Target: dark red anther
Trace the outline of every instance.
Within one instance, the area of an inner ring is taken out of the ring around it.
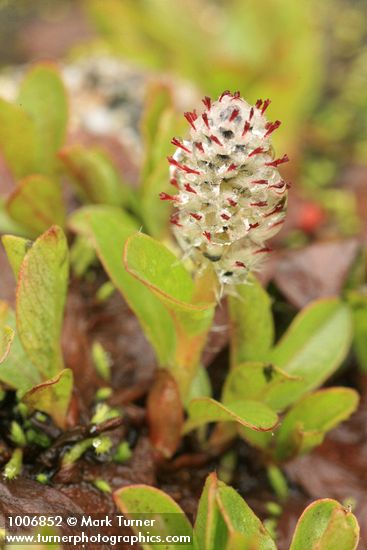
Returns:
[[[180,164],[179,162],[172,157],[167,157],[169,164],[174,166],[181,170],[185,171],[186,173],[190,173],[198,175],[200,175],[200,172],[189,167],[185,165]]]
[[[263,100],[259,99],[258,99],[255,104],[255,107],[258,109],[260,109],[263,102]]]
[[[222,144],[218,138],[214,135],[211,135],[210,138],[212,141],[221,146],[222,146]]]
[[[211,109],[211,98],[207,96],[205,96],[205,97],[202,101],[205,107],[209,110]]]
[[[249,113],[249,117],[248,119],[250,122],[253,117],[254,113],[254,109],[252,106]]]
[[[195,110],[191,112],[186,112],[185,111],[184,116],[195,131],[196,129],[195,122],[198,117]]]
[[[204,231],[203,234],[210,243],[211,240],[211,233],[206,231]]]
[[[192,174],[200,175],[200,172],[189,167],[185,165],[182,165],[181,168],[183,170],[187,173]]]
[[[246,265],[241,261],[236,261],[235,264],[236,267],[245,268],[246,270]]]
[[[264,135],[264,137],[267,137],[277,129],[281,125],[281,121],[277,120],[273,123],[269,122],[265,125],[265,127],[267,131]]]
[[[223,98],[224,97],[228,95],[230,96],[232,95],[230,91],[228,90],[225,91],[221,94],[219,98],[219,102],[221,102]]]
[[[254,184],[259,184],[263,185],[268,183],[268,181],[263,179],[259,179],[261,180],[254,180],[249,183]]]
[[[175,146],[180,148],[184,150],[188,153],[191,154],[191,151],[185,146],[176,138],[174,138],[171,140],[171,144],[175,145]]]
[[[233,95],[232,99],[240,99],[240,91],[237,91],[233,93]]]
[[[249,230],[256,228],[260,225],[258,221],[257,223],[249,224]]]
[[[264,253],[268,253],[273,251],[274,250],[268,247],[264,247],[264,248],[259,249],[252,253],[255,254]]]
[[[222,213],[221,216],[221,218],[227,221],[232,217],[224,213]]]
[[[206,113],[203,113],[202,116],[202,118],[205,124],[208,129],[210,128],[208,117]]]
[[[244,125],[244,128],[242,133],[242,137],[244,137],[250,128],[251,126],[249,121],[246,121]]]
[[[235,207],[237,206],[237,202],[230,198],[228,198],[227,201],[228,202],[230,206]]]
[[[271,225],[271,228],[281,225],[283,225],[285,221],[284,219],[279,221]]]
[[[252,151],[248,156],[249,158],[258,154],[264,153],[264,149],[262,147],[258,147]]]
[[[197,194],[196,190],[188,183],[185,183],[184,186],[185,190],[191,193]]]
[[[265,218],[280,212],[283,211],[284,205],[282,201],[281,203],[276,206],[273,210],[265,215],[264,216]]]
[[[174,166],[178,168],[181,168],[181,165],[172,157],[167,157],[167,159],[170,165]]]
[[[234,170],[239,166],[237,165],[232,163],[227,169],[227,172],[229,172]]]
[[[280,189],[284,187],[286,185],[284,181],[283,180],[279,182],[268,187],[271,188]]]
[[[203,154],[204,153],[204,149],[202,143],[200,142],[195,142],[195,144],[196,148],[200,150]]]
[[[255,207],[263,207],[268,205],[269,204],[265,201],[259,201],[255,203],[250,203],[250,205],[248,206]]]
[[[270,99],[266,99],[263,104],[261,111],[262,116],[270,104],[271,102],[271,100]]]
[[[278,159],[275,160],[271,162],[265,163],[266,166],[272,166],[276,167],[281,164],[285,163],[289,161],[289,158],[287,154],[285,154],[282,158]]]
[[[170,218],[170,223],[177,226],[178,227],[184,227],[179,222],[178,214],[173,214]]]
[[[269,188],[273,188],[277,190],[279,190],[274,192],[279,196],[283,195],[291,186],[289,183],[284,183],[286,182],[282,181],[277,184],[275,184],[269,187]]]
[[[161,192],[159,195],[160,200],[169,201],[175,201],[179,198],[176,196],[170,195],[164,192]]]
[[[239,113],[239,109],[234,109],[231,114],[230,119],[229,117],[229,122],[231,122],[237,117]]]
[[[176,178],[171,178],[170,181],[171,185],[172,185],[178,189],[179,189],[179,186]]]
[[[195,213],[190,212],[190,216],[191,216],[195,219],[199,221],[202,219],[202,215]]]

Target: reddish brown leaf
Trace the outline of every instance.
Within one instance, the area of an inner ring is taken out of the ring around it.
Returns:
[[[168,371],[159,370],[154,384],[149,394],[147,402],[147,413],[150,432],[150,439],[153,446],[159,455],[165,458],[170,458],[176,451],[181,439],[181,433],[184,419],[183,410],[178,387],[174,379]]]
[[[323,297],[338,295],[342,289],[358,250],[358,241],[354,239],[341,241],[317,243],[301,249],[284,253],[277,263],[274,279],[278,287],[287,299],[296,307],[301,308],[311,301]]]

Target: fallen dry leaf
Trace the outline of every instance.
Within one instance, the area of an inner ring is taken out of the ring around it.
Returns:
[[[339,295],[345,282],[350,269],[355,259],[359,246],[358,239],[350,239],[346,240],[315,243],[301,249],[284,252],[280,257],[275,267],[274,280],[278,288],[291,304],[300,309],[313,300],[323,297]]]

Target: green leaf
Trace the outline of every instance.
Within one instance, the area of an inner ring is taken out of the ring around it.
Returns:
[[[11,347],[7,355],[0,366],[0,383],[10,388],[18,391],[20,395],[41,381],[40,375],[35,366],[30,361],[25,353],[16,330],[16,322],[14,313],[6,303],[0,301],[0,332],[5,327],[9,327],[13,332],[14,336],[12,340]]]
[[[161,239],[168,233],[168,225],[169,216],[172,210],[171,206],[158,198],[160,192],[170,192],[172,188],[169,175],[169,169],[166,157],[172,153],[173,147],[170,143],[173,136],[186,134],[186,121],[174,112],[172,94],[165,84],[155,83],[147,91],[147,98],[141,124],[145,148],[145,155],[140,180],[140,209],[146,230],[155,237]]]
[[[139,201],[140,207],[140,213],[144,223],[144,227],[145,231],[161,241],[169,235],[169,218],[172,211],[172,207],[169,201],[163,201],[159,199],[160,192],[172,193],[172,187],[169,181],[168,163],[165,156],[151,173],[147,175],[144,181],[145,186],[140,188],[141,192]]]
[[[357,409],[359,398],[357,392],[348,388],[334,387],[327,389],[321,390],[305,397],[298,403],[286,414],[276,435],[276,449],[275,453],[278,460],[285,460],[291,458],[295,455],[307,452],[315,446],[321,443],[326,433],[351,415]]]
[[[199,287],[195,287],[191,277],[180,262],[165,246],[146,235],[137,233],[127,239],[124,250],[124,263],[127,271],[142,283],[151,293],[155,295],[167,310],[175,327],[176,337],[175,359],[172,367],[172,373],[178,382],[182,397],[186,398],[199,367],[199,360],[214,314],[214,287],[209,273],[208,287],[212,286],[213,302],[202,301],[196,291]]]
[[[18,224],[11,218],[7,212],[5,207],[6,201],[0,196],[0,234],[9,233],[19,235],[26,233],[24,229],[20,224]],[[1,150],[0,153],[1,155]]]
[[[299,399],[302,395],[319,386],[338,369],[345,357],[350,347],[352,334],[352,322],[349,308],[337,299],[331,298],[314,302],[298,314],[283,337],[267,358],[270,362],[291,375],[300,377],[302,380],[297,389],[294,385],[292,393],[284,394],[283,408]]]
[[[199,306],[195,306],[190,303],[193,297],[194,291],[194,283],[189,273],[173,253],[166,247],[162,244],[148,236],[141,233],[136,233],[129,238],[125,247],[124,254],[124,262],[129,272],[162,299],[167,304],[174,307],[197,310]]]
[[[301,516],[297,524],[290,548],[290,550],[356,550],[359,539],[359,527],[355,516],[336,501],[331,499],[321,499],[314,502],[307,507]]]
[[[73,145],[62,150],[59,155],[79,195],[84,201],[96,204],[102,204],[114,206],[131,206],[134,202],[134,198],[133,189],[125,182],[121,178],[116,168],[111,160],[105,152],[95,147],[87,148],[81,145]]]
[[[210,379],[206,367],[200,366],[192,382],[189,393],[188,398],[188,402],[195,398],[204,397],[212,397],[212,388]]]
[[[21,84],[18,97],[18,103],[27,113],[32,119],[36,129],[39,160],[43,173],[51,173],[55,168],[55,155],[62,145],[65,137],[68,115],[68,109],[66,92],[63,83],[55,66],[50,63],[42,63],[35,66],[30,70]]]
[[[143,114],[141,120],[141,131],[144,141],[145,155],[142,172],[142,177],[143,183],[148,175],[152,173],[157,163],[168,154],[168,144],[173,135],[165,135],[166,139],[162,139],[162,126],[167,125],[162,119],[167,111],[171,114],[173,106],[173,101],[172,94],[168,86],[159,82],[152,83],[147,91]]]
[[[5,360],[9,353],[14,337],[15,333],[13,329],[11,327],[7,326],[1,326],[0,324],[0,364]]]
[[[217,474],[214,472],[207,477],[199,502],[197,514],[195,523],[194,532],[198,550],[210,550],[216,548],[224,548],[227,540],[228,532],[224,520],[217,503],[217,495],[218,483]]]
[[[198,550],[224,549],[229,550],[276,550],[276,546],[270,535],[260,521],[237,492],[217,479],[217,475],[213,473],[208,476],[200,499],[194,532]]]
[[[148,289],[129,274],[123,266],[122,259],[124,245],[128,237],[138,229],[137,223],[120,209],[109,207],[96,206],[81,209],[71,217],[70,224],[72,228],[80,233],[90,235],[94,243],[98,255],[105,269],[115,286],[122,294],[127,302],[138,318],[148,339],[154,348],[159,362],[163,366],[171,364],[175,348],[175,335],[173,323],[167,311],[156,296],[151,293]]]
[[[223,482],[218,482],[217,498],[217,502],[229,533],[229,542],[231,543],[227,548],[235,550],[242,548],[243,550],[247,549],[266,550],[276,550],[276,546],[270,535],[257,517],[236,490],[231,487],[226,486]],[[231,542],[231,538],[237,541],[240,539],[242,545],[237,547]],[[240,533],[243,537],[237,537]]]
[[[234,532],[229,534],[227,544],[224,550],[248,550],[249,546],[248,538],[240,532]],[[251,547],[250,545],[251,550],[258,550],[258,543],[254,544],[253,540],[250,541]]]
[[[267,431],[274,429],[278,422],[278,417],[270,408],[261,402],[251,401],[239,401],[224,405],[210,398],[199,398],[191,401],[188,405],[188,419],[184,427],[184,434],[199,426],[212,422],[235,422],[243,426],[248,427],[254,430]]]
[[[284,371],[270,364],[254,362],[247,362],[233,369],[229,373],[224,383],[222,398],[223,403],[227,403],[242,399],[258,400],[266,404],[276,411],[281,411],[284,400],[284,396],[293,391],[293,387],[299,385],[299,377],[293,377]]]
[[[261,361],[266,360],[269,351],[273,343],[274,335],[274,328],[271,307],[271,302],[269,296],[255,277],[251,275],[248,284],[240,285],[236,287],[237,296],[229,296],[228,301],[230,321],[231,321],[231,345],[230,349],[231,359],[231,366],[233,367],[247,361]]]
[[[360,369],[364,372],[367,372],[367,294],[362,292],[354,291],[350,291],[348,294],[348,299],[352,308],[354,327],[354,340],[353,345]]]
[[[78,278],[82,278],[93,265],[97,263],[97,260],[95,250],[90,238],[84,236],[81,234],[76,236],[69,251],[70,255],[70,265],[73,272]],[[109,281],[105,284],[111,284]],[[97,293],[96,296],[98,298]]]
[[[68,281],[68,250],[65,236],[61,228],[53,226],[36,240],[26,255],[20,269],[18,280],[16,309],[18,333],[25,351],[32,362],[38,370],[45,381],[63,369],[63,363],[60,342],[65,299]]]
[[[21,265],[26,254],[33,244],[34,243],[30,240],[12,235],[4,235],[1,239],[7,255],[8,260],[12,269],[15,279],[17,279]]]
[[[46,176],[40,175],[32,175],[22,180],[7,201],[6,208],[12,219],[19,223],[26,229],[29,236],[36,237],[43,232],[53,224],[57,224],[63,227],[65,220],[65,212],[60,184]]]
[[[37,158],[36,139],[36,134],[33,122],[23,108],[11,104],[0,98],[0,151],[4,157],[5,161],[15,178],[20,178],[32,173],[37,172],[40,166]]]
[[[66,418],[73,388],[73,374],[71,369],[64,369],[51,379],[45,381],[29,390],[23,397],[22,400],[30,410],[38,410],[47,413],[54,420],[55,424],[62,429],[66,429]]]
[[[155,520],[152,525],[139,527],[133,530],[137,533],[145,534],[149,533],[152,538],[158,536],[163,540],[168,536],[188,536],[191,543],[186,546],[182,544],[174,544],[164,545],[152,542],[148,544],[143,544],[141,548],[149,550],[179,550],[188,546],[192,548],[192,544],[193,536],[191,524],[177,503],[168,495],[156,488],[145,485],[131,485],[123,488],[115,492],[113,496],[116,504],[123,514],[133,519],[150,520]]]
[[[264,455],[268,453],[273,441],[274,437],[274,432],[265,432],[255,431],[243,426],[238,425],[237,428],[238,435],[242,438],[253,447],[254,447],[262,451]]]

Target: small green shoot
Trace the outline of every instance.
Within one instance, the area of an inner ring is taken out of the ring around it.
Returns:
[[[106,352],[104,348],[100,343],[96,341],[97,342],[93,342],[92,349],[92,356],[95,367],[99,375],[106,381],[110,381],[111,375],[111,369],[112,363],[110,355]]]
[[[102,455],[107,453],[111,450],[112,446],[112,442],[110,438],[107,436],[101,436],[94,438],[92,444],[94,448],[97,455]]]
[[[6,480],[12,480],[16,478],[21,474],[23,463],[23,452],[21,448],[17,448],[13,451],[12,456],[5,466],[3,471],[3,475]]]
[[[61,468],[65,468],[70,466],[79,460],[86,451],[92,447],[93,443],[93,438],[88,438],[81,441],[72,446],[64,455],[62,459]]]
[[[96,402],[100,401],[104,401],[108,399],[112,394],[113,391],[112,388],[108,387],[103,387],[98,389],[95,395],[95,398],[94,398]]]
[[[96,297],[97,301],[101,303],[106,301],[112,296],[116,289],[115,288],[111,281],[107,281],[102,285],[101,285],[96,293]]]
[[[44,485],[50,484],[49,483],[49,478],[47,474],[43,473],[39,473],[36,477],[36,481]]]
[[[97,489],[103,493],[112,493],[112,490],[110,485],[109,484],[109,483],[102,479],[94,479],[92,483]]]
[[[15,446],[20,447],[25,447],[27,443],[26,435],[25,434],[22,428],[18,422],[14,421],[11,422],[10,433],[10,437]]]
[[[113,461],[117,463],[122,464],[129,460],[132,456],[132,454],[133,454],[127,441],[120,442],[113,456]]]
[[[121,417],[121,413],[119,410],[112,408],[105,403],[98,403],[96,407],[95,412],[90,422],[97,425],[111,419]]]
[[[267,474],[269,482],[280,501],[284,501],[288,498],[289,490],[287,481],[282,471],[278,467],[274,465],[270,465],[267,469]]]

